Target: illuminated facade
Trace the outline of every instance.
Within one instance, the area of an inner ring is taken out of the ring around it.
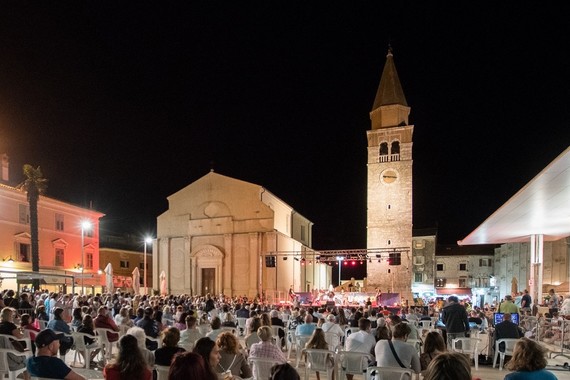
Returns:
[[[211,172],[184,188],[168,197],[169,209],[157,218],[157,237],[153,247],[153,288],[160,289],[161,275],[164,271],[167,292],[177,294],[221,294],[253,297],[263,292],[269,301],[283,300],[292,284],[295,291],[306,291],[315,287],[326,287],[330,281],[331,269],[329,265],[312,263],[307,266],[309,260],[301,261],[303,253],[311,247],[312,235],[312,223],[280,199],[261,186]]]
[[[99,220],[105,215],[99,212],[83,208],[44,196],[40,196],[38,206],[39,252],[41,280],[42,288],[70,292],[80,292],[82,252],[84,253],[85,276],[83,280],[87,293],[101,292],[101,282],[99,273]],[[17,290],[19,286],[26,287],[30,285],[32,275],[29,206],[26,193],[8,185],[8,167],[7,156],[3,156],[2,181],[0,181],[0,268],[1,288]],[[82,251],[81,221],[88,221],[93,225],[90,230],[85,232]]]
[[[412,269],[412,144],[413,126],[408,124],[410,108],[407,104],[394,63],[392,52],[389,51],[370,117],[371,121],[371,130],[367,131],[368,150],[367,211],[367,249],[382,249],[386,256],[378,260],[372,260],[367,266],[368,287],[378,287],[384,292],[399,293],[403,299],[411,300]]]

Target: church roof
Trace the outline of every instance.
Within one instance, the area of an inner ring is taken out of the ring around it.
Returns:
[[[392,50],[389,47],[386,63],[383,70],[379,86],[372,109],[375,110],[381,106],[397,104],[401,105],[408,106],[394,63]]]

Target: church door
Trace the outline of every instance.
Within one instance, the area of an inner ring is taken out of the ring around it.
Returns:
[[[202,268],[202,290],[201,294],[205,296],[208,292],[209,293],[214,296],[216,294],[215,285],[215,268]]]

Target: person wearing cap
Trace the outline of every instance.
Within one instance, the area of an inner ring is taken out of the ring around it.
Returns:
[[[46,378],[62,379],[69,380],[85,380],[85,378],[72,370],[63,360],[56,356],[60,347],[60,340],[64,337],[63,334],[56,334],[53,330],[46,328],[36,335],[35,343],[37,348],[36,356],[29,357],[26,361],[26,366],[27,370],[31,376]]]
[[[500,304],[499,308],[499,312],[502,313],[509,313],[513,314],[515,313],[519,313],[519,308],[513,301],[513,297],[510,295],[506,295],[504,301]]]

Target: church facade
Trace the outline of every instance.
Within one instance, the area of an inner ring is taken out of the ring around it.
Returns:
[[[153,289],[160,289],[161,273],[165,283],[166,292],[174,294],[210,295],[246,296],[251,298],[261,294],[270,302],[286,301],[288,290],[292,287],[295,292],[307,291],[315,287],[326,287],[331,280],[331,270],[329,266],[311,261],[311,265],[307,265],[313,254],[311,248],[313,223],[266,189],[261,186],[222,175],[213,171],[168,197],[169,209],[157,218],[157,235],[153,249]]]

